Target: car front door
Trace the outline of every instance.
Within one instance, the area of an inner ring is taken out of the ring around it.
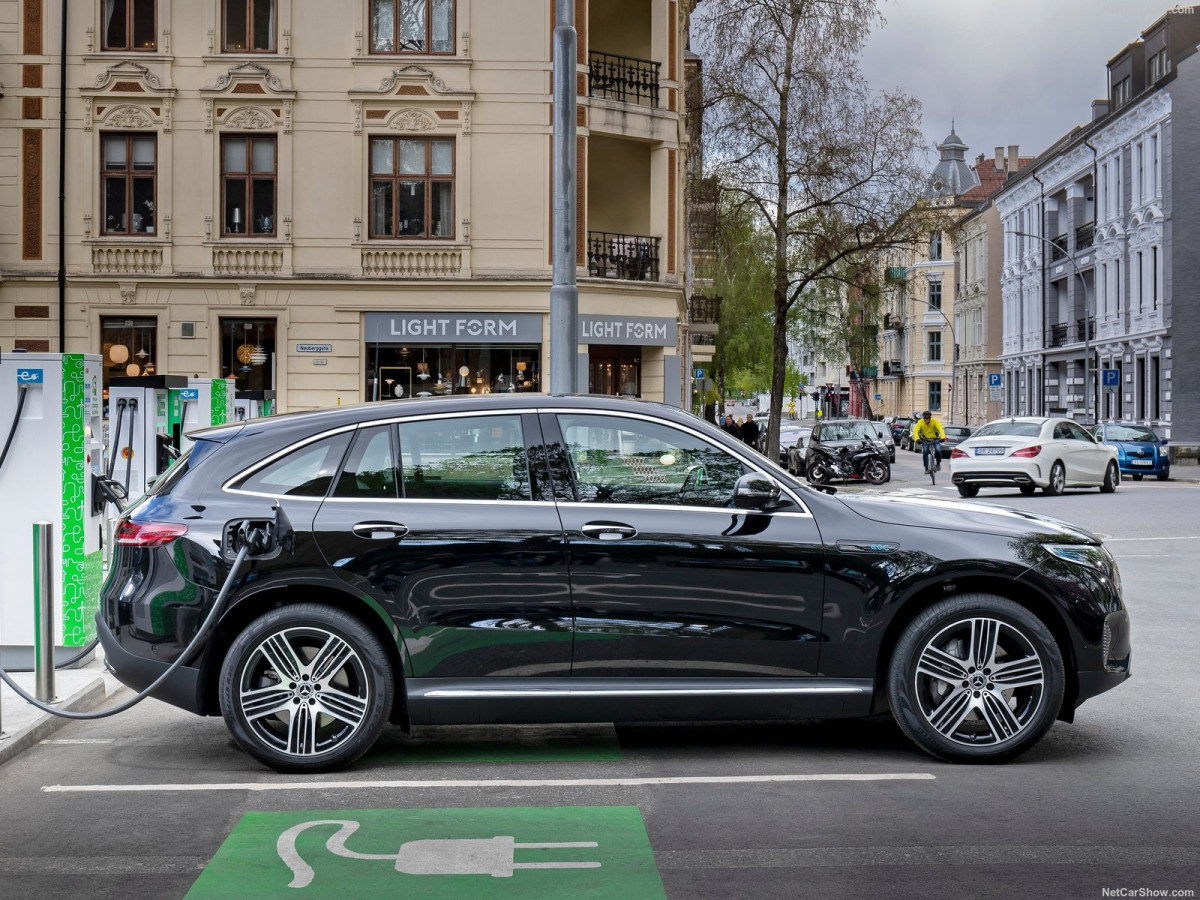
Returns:
[[[548,479],[541,475],[540,436],[536,415],[504,414],[423,416],[359,428],[339,478],[318,513],[315,525],[318,543],[329,565],[354,591],[367,595],[397,623],[406,650],[412,678],[471,678],[483,676],[569,676],[571,660],[572,627],[565,543]]]
[[[1076,446],[1074,453],[1083,479],[1091,483],[1100,483],[1104,477],[1106,467],[1110,457],[1104,444],[1099,443],[1078,424],[1071,422],[1066,424],[1071,440]]]
[[[823,555],[819,530],[808,509],[790,499],[768,513],[739,509],[732,504],[735,484],[743,474],[754,470],[749,455],[735,454],[695,429],[633,414],[564,411],[543,415],[543,430],[554,465],[555,487],[568,548],[576,632],[572,674],[577,678],[793,678],[817,673],[822,619]]]

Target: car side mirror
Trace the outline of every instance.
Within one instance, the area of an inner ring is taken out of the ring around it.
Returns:
[[[734,498],[734,504],[737,508],[760,510],[765,509],[777,501],[780,495],[780,488],[778,483],[769,476],[759,473],[750,473],[740,477],[735,487]]]

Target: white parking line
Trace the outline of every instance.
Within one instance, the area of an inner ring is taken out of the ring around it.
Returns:
[[[115,742],[115,739],[44,739],[38,743],[45,745],[78,745],[101,744],[110,744]]]
[[[823,774],[796,774],[729,776],[636,777],[583,779],[481,779],[424,781],[408,780],[358,781],[292,781],[182,784],[111,784],[42,786],[41,791],[49,793],[201,792],[236,791],[259,792],[301,790],[372,790],[384,788],[436,789],[447,788],[510,787],[527,788],[550,787],[608,787],[707,784],[730,784],[804,782],[867,782],[936,780],[932,773]]]

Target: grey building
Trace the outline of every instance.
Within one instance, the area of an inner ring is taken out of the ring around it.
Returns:
[[[1200,224],[1200,187],[1192,176],[1200,158],[1200,6],[1169,11],[1108,62],[1110,97],[1094,103],[1091,123],[1073,129],[1006,184],[994,199],[1004,229],[1002,266],[1004,414],[1064,414],[1080,420],[1114,420],[1148,425],[1178,445],[1200,445],[1200,259],[1186,244]],[[1102,370],[1116,370],[1116,385],[1103,385]]]

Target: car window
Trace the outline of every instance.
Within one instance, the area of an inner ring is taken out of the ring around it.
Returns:
[[[970,431],[967,427],[945,426],[944,430],[947,436],[952,436],[960,438],[965,438],[970,436]]]
[[[390,426],[377,426],[359,430],[332,495],[338,497],[375,498],[396,498],[398,494]]]
[[[1066,423],[1069,439],[1081,441],[1088,444],[1095,443],[1090,435],[1081,427],[1074,423]]]
[[[1118,441],[1157,443],[1159,438],[1151,429],[1135,426],[1111,425],[1104,427],[1103,435],[1097,429],[1097,438]]]
[[[235,489],[281,496],[324,497],[340,469],[345,450],[352,436],[350,432],[341,432],[305,445],[285,455],[234,484]]]
[[[748,469],[733,456],[693,434],[657,423],[615,416],[561,414],[557,418],[568,449],[578,499],[582,502],[626,503],[725,507],[731,505],[736,482]]]
[[[1036,437],[1040,435],[1042,424],[1037,422],[995,421],[982,426],[973,433],[972,437],[1006,436],[1023,437]]]
[[[399,434],[403,498],[408,499],[473,500],[531,500],[527,459],[520,415],[482,416],[401,422]]]
[[[1058,440],[1067,440],[1072,438],[1067,424],[1059,422],[1054,426],[1053,435],[1053,439]]]

